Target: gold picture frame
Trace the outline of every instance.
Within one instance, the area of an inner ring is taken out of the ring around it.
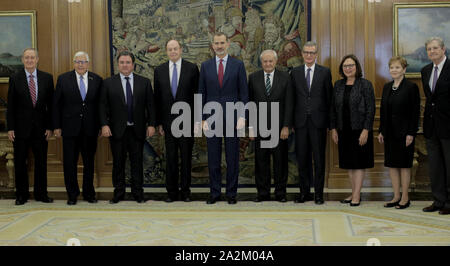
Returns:
[[[428,58],[425,48],[425,41],[431,37],[438,36],[450,42],[450,33],[448,30],[448,19],[450,16],[450,3],[440,2],[430,2],[426,3],[393,3],[393,16],[394,20],[393,27],[393,56],[402,56],[406,58],[408,62],[408,68],[405,76],[408,78],[420,78],[420,69],[431,62]]]
[[[0,38],[2,41],[2,46],[0,46],[0,83],[8,83],[10,75],[19,69],[23,67],[21,60],[22,51],[26,48],[33,47],[31,48],[36,48],[36,10],[27,10],[25,11],[0,11],[0,29],[1,27]]]

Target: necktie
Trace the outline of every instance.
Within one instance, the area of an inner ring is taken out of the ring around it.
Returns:
[[[80,85],[79,87],[81,96],[83,101],[84,101],[86,96],[86,92],[85,85],[83,80],[83,76],[80,75]]]
[[[30,94],[32,101],[33,107],[35,107],[37,99],[36,90],[34,79],[34,77],[31,73],[31,75],[29,75],[29,86]]]
[[[222,62],[223,62],[223,59],[220,59],[218,74],[218,78],[220,87],[222,88],[223,84],[223,80],[224,70]]]
[[[133,96],[130,83],[129,82],[129,77],[125,77],[126,81],[126,95],[127,103],[128,117],[128,121],[129,123],[133,123]]]
[[[177,89],[177,68],[176,64],[173,64],[173,66],[172,81],[171,88],[172,94],[175,100]]]
[[[306,81],[308,90],[309,92],[311,88],[310,79],[310,74],[311,68],[308,68],[307,71]]]
[[[433,81],[432,85],[431,92],[434,93],[435,88],[438,77],[437,75],[438,73],[438,66],[435,66],[434,70]]]
[[[266,83],[265,81],[266,93],[268,95],[270,95],[271,86],[270,81],[270,74],[266,74]]]

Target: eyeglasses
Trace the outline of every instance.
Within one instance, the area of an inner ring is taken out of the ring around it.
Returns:
[[[343,65],[343,68],[350,69],[354,67],[356,65],[354,64],[349,64],[347,65]]]
[[[77,64],[86,64],[90,61],[83,61],[75,60],[74,63]]]
[[[315,55],[317,52],[302,51],[303,54],[311,56],[311,55]]]

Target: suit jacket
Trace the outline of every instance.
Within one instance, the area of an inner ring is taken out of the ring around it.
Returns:
[[[450,60],[447,58],[436,84],[434,93],[432,93],[429,84],[433,67],[433,63],[425,66],[421,71],[422,81],[424,93],[426,97],[423,126],[424,136],[427,138],[431,138],[434,130],[439,138],[444,139],[450,139],[450,64]]]
[[[357,78],[355,81],[350,94],[350,121],[352,130],[357,130],[361,129],[373,130],[373,124],[375,113],[375,99],[374,90],[371,82],[363,78]],[[345,79],[337,80],[334,86],[334,91],[330,113],[330,121],[331,129],[337,128],[338,129],[343,129],[343,113],[344,103]]]
[[[173,104],[180,101],[188,103],[191,109],[191,122],[192,120],[191,130],[194,122],[194,94],[197,93],[198,87],[199,71],[196,65],[186,60],[182,59],[181,66],[181,71],[175,99],[172,94],[171,87],[171,82],[169,72],[169,62],[166,62],[157,67],[154,72],[154,87],[156,110],[156,125],[162,125],[165,131],[167,132],[171,130],[171,124],[178,115],[174,114],[171,114],[171,109]]]
[[[404,140],[407,135],[416,136],[418,129],[420,110],[420,95],[418,87],[416,84],[406,79],[403,79],[395,93],[396,93],[395,100],[389,108],[389,98],[392,97],[391,91],[394,80],[384,85],[380,110],[380,121],[379,132],[383,134],[383,136],[388,136],[389,131],[395,138]],[[392,124],[389,120],[392,119]]]
[[[88,89],[84,102],[82,99],[77,81],[75,70],[60,75],[57,81],[53,104],[53,123],[55,129],[62,129],[62,136],[69,137],[78,136],[81,130],[88,136],[98,136],[100,125],[99,121],[98,107],[102,82],[102,78],[93,72],[88,72]]]
[[[51,113],[52,115],[52,104],[54,88],[53,78],[51,74],[38,70],[37,71],[38,94],[35,108],[33,106],[29,90],[27,78],[24,69],[22,69],[11,76],[9,83],[8,95],[7,118],[7,125],[8,131],[15,130],[15,136],[19,138],[26,138],[30,137],[30,133],[33,125],[35,126],[40,134],[44,135],[46,130],[53,130]]]
[[[299,128],[305,126],[307,118],[307,106],[310,106],[312,121],[317,128],[329,128],[329,113],[333,87],[332,86],[331,73],[329,69],[323,66],[316,64],[312,79],[311,90],[308,90],[305,75],[305,65],[294,68],[291,73],[292,82],[294,87],[295,94],[294,127]]]
[[[261,115],[267,117],[268,121],[268,125],[271,125],[271,112],[270,103],[275,102],[279,102],[279,128],[292,126],[292,122],[294,102],[294,95],[290,77],[288,73],[283,71],[275,70],[273,79],[273,83],[269,95],[266,94],[265,81],[266,78],[263,70],[260,70],[253,73],[249,76],[249,81],[248,85],[249,91],[249,100],[255,102],[257,105],[261,102],[268,102],[268,110],[267,114],[258,114],[258,118]]]
[[[248,101],[248,90],[246,72],[243,62],[228,55],[228,61],[226,65],[223,81],[223,85],[220,89],[218,78],[216,62],[216,57],[202,63],[200,73],[198,93],[202,94],[202,100],[203,106],[207,103],[212,101],[219,102],[222,106],[224,113],[224,117],[226,112],[225,108],[226,102],[231,102],[235,103],[239,101],[245,105]],[[246,117],[242,109],[237,116],[242,117]],[[210,115],[203,115],[203,120],[207,119]],[[237,122],[235,118],[235,123]]]
[[[112,137],[116,139],[121,139],[127,126],[128,115],[127,106],[125,99],[124,91],[121,84],[120,74],[117,74],[104,80],[101,92],[99,109],[100,125],[103,126],[107,125],[111,128]],[[136,137],[145,140],[147,126],[156,126],[156,118],[153,92],[150,80],[146,78],[133,73],[133,112],[134,126]]]

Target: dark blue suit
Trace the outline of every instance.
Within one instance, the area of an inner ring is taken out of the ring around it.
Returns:
[[[225,140],[225,148],[227,168],[227,176],[226,197],[235,197],[237,192],[239,169],[239,139],[235,130],[237,122],[236,115],[233,124],[225,118],[226,111],[225,106],[228,101],[234,103],[239,102],[248,103],[248,92],[246,72],[243,62],[229,56],[228,57],[225,68],[222,87],[220,87],[218,79],[218,72],[216,62],[216,57],[202,63],[201,67],[199,85],[199,91],[202,95],[202,100],[203,106],[209,102],[217,102],[222,105],[224,117],[224,131],[226,127],[234,127],[234,136],[226,136],[224,132]],[[222,137],[207,137],[208,159],[208,165],[209,169],[211,197],[218,198],[221,193],[221,167]],[[208,115],[203,115],[203,120],[207,119]],[[240,116],[245,117],[241,112]]]

